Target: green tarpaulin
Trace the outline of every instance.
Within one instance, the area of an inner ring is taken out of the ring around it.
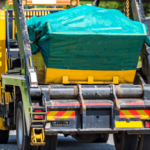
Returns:
[[[32,52],[33,54],[40,50],[44,59],[47,68],[73,69],[94,70],[135,70],[137,66],[138,58],[140,54],[143,43],[146,42],[150,47],[150,40],[147,35],[147,27],[143,24],[139,22],[133,21],[129,19],[123,14],[119,11],[114,9],[107,9],[91,6],[83,5],[77,7],[40,17],[33,16],[31,19],[27,20],[27,23],[30,41],[35,41],[35,43],[31,45]],[[40,39],[36,40],[39,35]]]

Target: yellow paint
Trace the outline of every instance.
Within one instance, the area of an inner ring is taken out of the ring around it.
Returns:
[[[142,118],[149,118],[149,115],[147,114],[146,113],[144,110],[136,110],[140,115]]]
[[[39,52],[37,53],[32,55],[32,58],[34,66],[36,69],[37,76],[38,82],[38,83],[43,84],[45,84],[45,67],[46,69],[45,64],[43,58],[41,54],[41,52]]]
[[[32,63],[31,56],[29,56],[30,67],[32,67]]]
[[[45,145],[45,139],[44,128],[41,129],[41,133],[35,133],[35,128],[32,128],[31,131],[31,143],[29,144],[34,145]]]
[[[28,21],[29,18],[29,11],[26,11],[26,17]]]
[[[8,65],[10,69],[13,67],[12,57],[8,58]]]
[[[38,123],[41,122],[46,122],[46,120],[33,120],[31,121],[35,123],[38,122]],[[51,119],[50,121],[52,121]]]
[[[121,110],[122,113],[128,118],[135,118],[135,116],[134,116],[127,110]]]
[[[47,116],[47,121],[53,121],[54,119],[53,120],[54,116],[59,112],[57,111],[51,111]]]
[[[68,119],[70,116],[74,111],[66,111],[64,115],[59,118],[61,119]]]
[[[0,30],[0,34],[1,32],[0,37],[0,67],[1,65],[0,72],[0,77],[1,79],[1,74],[4,73],[8,72],[7,71],[7,66],[6,51],[6,10],[0,10],[0,26],[1,24]]]
[[[109,84],[113,82],[114,84],[125,83],[133,83],[136,71],[136,70],[118,71],[110,71],[86,70],[78,70],[66,69],[62,69],[46,68],[45,84],[46,83],[67,83],[67,79],[68,77],[68,82],[70,82],[72,81],[73,83],[88,84],[88,79],[89,79],[91,83],[92,81],[91,77],[90,79],[88,78],[92,76],[94,81],[93,84],[102,84],[105,82],[109,82],[106,84]]]
[[[30,11],[30,18],[32,18],[32,11]]]
[[[115,124],[115,128],[143,128],[143,122],[141,121],[132,121],[128,122],[124,121],[116,121]]]
[[[114,71],[108,71],[90,70],[80,70],[64,69],[46,68],[41,52],[39,52],[37,53],[32,55],[33,63],[36,69],[38,81],[41,84],[48,84],[53,83],[60,84],[58,83],[69,84],[110,84],[129,83],[133,83],[136,71],[137,70],[132,70]]]
[[[29,9],[25,9],[28,10],[46,10],[44,11],[51,10],[64,10],[64,8],[33,8]]]
[[[15,28],[16,28],[15,24],[15,20],[11,21],[13,22],[12,27],[12,32],[13,30],[12,34],[12,38],[15,42]]]
[[[119,84],[119,77],[117,76],[113,76],[113,84]]]
[[[35,16],[35,11],[33,11],[33,16]]]
[[[1,116],[0,118],[0,130],[8,130],[3,124],[3,120]]]
[[[71,113],[72,115],[74,111],[66,111],[63,115],[59,116],[54,116],[58,113],[60,112],[58,111],[50,111],[49,115],[48,113],[47,116],[47,121],[54,121],[56,119],[68,119],[71,115]]]
[[[69,81],[68,80],[68,76],[63,76],[62,78],[62,82],[63,84],[67,84]]]
[[[11,99],[10,92],[5,92],[5,103],[7,104],[12,101]]]
[[[0,31],[0,77],[1,79],[1,74],[6,73],[7,71],[7,62],[6,47],[6,10],[0,10],[0,26],[1,24]],[[0,89],[0,103],[2,103],[1,98],[1,86]],[[2,123],[2,119],[0,119],[0,124]],[[1,128],[1,124],[0,126]]]
[[[113,81],[94,81],[94,77],[93,76],[89,76],[88,79],[88,81],[70,81],[68,80],[68,76],[63,76],[62,79],[62,83],[65,84],[75,84],[73,83],[80,84],[119,84],[119,78],[118,77],[116,78],[117,77],[112,77],[113,79]]]
[[[38,11],[36,11],[36,15],[38,18]]]
[[[89,84],[93,84],[94,80],[93,76],[88,76],[88,82]]]
[[[26,18],[26,11],[24,11],[24,15]]]

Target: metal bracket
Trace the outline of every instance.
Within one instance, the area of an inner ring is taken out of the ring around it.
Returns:
[[[50,100],[50,94],[49,87],[47,86],[41,86],[42,96],[42,106],[46,106],[44,105],[48,102],[49,104]]]
[[[84,103],[84,99],[82,93],[82,89],[81,85],[78,85],[79,89],[79,100],[81,104],[81,113],[82,115],[83,111],[86,111],[86,107]]]
[[[86,107],[84,103],[84,99],[82,93],[82,89],[81,85],[78,85],[79,91],[79,100],[81,104],[81,109],[80,113],[82,114],[82,127],[83,129],[86,128]]]
[[[150,84],[144,84],[143,87],[143,96],[145,104],[146,107],[150,107]]]
[[[29,79],[30,83],[30,87],[37,87],[37,75],[35,71],[31,72],[30,71]]]
[[[115,103],[116,110],[119,111],[120,110],[120,106],[118,100],[116,93],[116,90],[115,85],[110,85],[112,97],[112,99]]]
[[[44,141],[45,141],[45,139],[44,128],[36,128],[32,128],[31,131],[31,143],[29,143],[33,146],[37,146],[42,145],[42,146],[46,144]],[[39,130],[41,130],[41,133],[37,134],[35,132],[36,129]]]

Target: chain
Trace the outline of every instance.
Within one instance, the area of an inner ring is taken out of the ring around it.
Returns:
[[[130,14],[129,5],[129,0],[126,0],[124,8],[124,15],[126,15],[129,19]]]
[[[124,6],[124,10],[123,8],[124,12],[124,15],[126,15],[126,6],[125,4]],[[126,2],[124,3],[126,4]]]

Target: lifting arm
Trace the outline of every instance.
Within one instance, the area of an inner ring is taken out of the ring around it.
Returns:
[[[142,51],[141,52],[142,68],[142,74],[145,78],[146,79],[148,84],[150,84],[150,47],[146,45],[143,45]],[[132,11],[133,13],[133,17],[135,21],[138,21],[145,24],[146,25],[147,25],[147,21],[145,15],[143,6],[142,1],[143,0],[131,0]],[[150,37],[150,32],[148,32],[148,36]]]
[[[100,3],[100,0],[96,0],[93,2],[93,6],[97,6],[98,7]]]
[[[13,5],[15,14],[15,18],[17,29],[17,33],[19,48],[20,53],[21,69],[21,74],[25,75],[29,77],[29,86],[33,87],[37,87],[37,77],[36,72],[35,72],[33,63],[32,58],[32,54],[29,39],[26,23],[26,20],[24,14],[24,10],[22,0],[13,0]]]
[[[6,1],[7,0],[0,0],[0,9],[2,9]]]

